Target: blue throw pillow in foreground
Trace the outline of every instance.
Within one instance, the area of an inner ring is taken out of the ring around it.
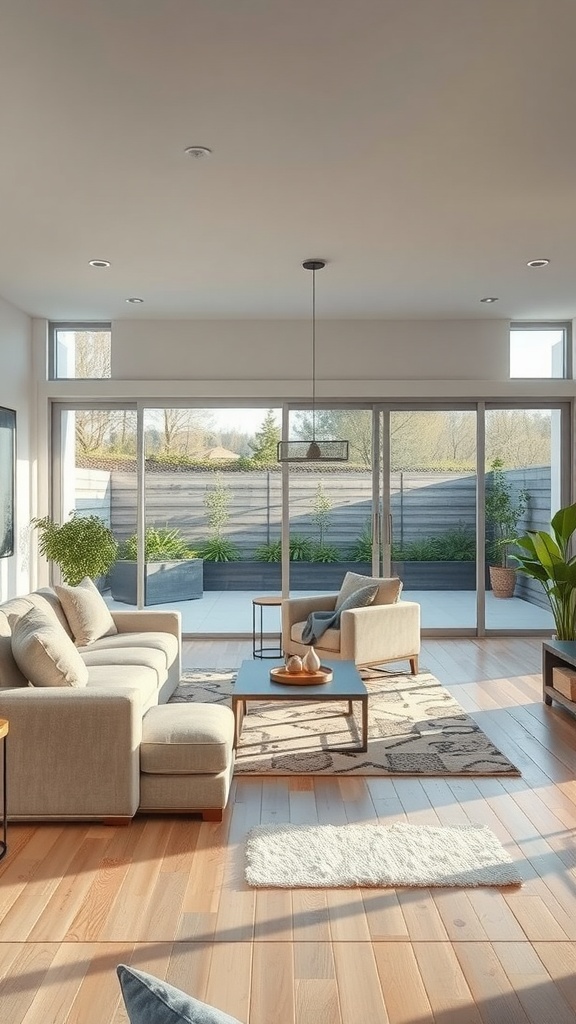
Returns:
[[[130,1024],[241,1024],[237,1019],[188,995],[176,988],[142,971],[121,964],[116,968]]]

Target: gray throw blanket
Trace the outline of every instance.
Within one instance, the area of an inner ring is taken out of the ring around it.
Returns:
[[[355,591],[338,607],[334,610],[321,610],[310,612],[302,632],[302,643],[312,645],[317,642],[328,629],[339,629],[341,613],[346,610],[365,607],[372,603],[379,588],[379,583],[363,587]]]
[[[302,643],[311,645],[317,642],[327,629],[334,628],[339,629],[341,610],[336,611],[315,611],[309,614],[306,623],[302,632]]]

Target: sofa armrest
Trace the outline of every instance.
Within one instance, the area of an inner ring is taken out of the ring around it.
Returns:
[[[136,632],[164,632],[174,635],[181,643],[181,613],[177,611],[159,611],[141,610],[120,611],[112,610],[111,614],[119,633]]]
[[[282,603],[282,629],[283,647],[285,651],[290,636],[291,628],[295,623],[305,621],[311,612],[319,610],[334,610],[338,594],[333,594],[317,595],[305,597],[284,599]]]
[[[399,601],[393,604],[372,606],[344,611],[341,616],[341,640],[340,654],[343,660],[352,660],[361,665],[405,658],[418,655],[420,651],[420,606],[417,602]]]
[[[118,686],[81,688],[59,687],[34,688],[28,687],[0,691],[0,716],[8,719],[7,757],[8,811],[10,818],[48,819],[130,817],[136,812],[139,802],[139,759],[142,730],[142,701],[139,689]]]

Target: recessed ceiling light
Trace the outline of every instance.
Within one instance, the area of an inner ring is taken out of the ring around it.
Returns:
[[[212,150],[203,146],[199,146],[193,145],[185,148],[184,153],[194,158],[202,158],[211,155]]]
[[[489,304],[498,301],[498,297],[494,297],[488,296],[480,299],[481,303],[487,303]]]
[[[139,304],[144,302],[143,298],[139,297],[130,297],[126,299],[127,304],[128,303],[135,304]]]
[[[540,268],[549,265],[551,259],[545,258],[542,258],[533,260],[527,262],[527,266],[533,268]]]
[[[94,259],[89,261],[89,265],[96,268],[108,268],[112,265],[109,261],[105,260]]]

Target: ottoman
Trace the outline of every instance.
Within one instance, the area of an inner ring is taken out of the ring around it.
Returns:
[[[204,820],[220,821],[228,798],[234,763],[233,741],[234,733],[234,719],[231,709],[225,706],[199,703],[176,703],[154,706],[148,710],[142,721],[142,737],[140,749],[140,812],[200,812]]]

